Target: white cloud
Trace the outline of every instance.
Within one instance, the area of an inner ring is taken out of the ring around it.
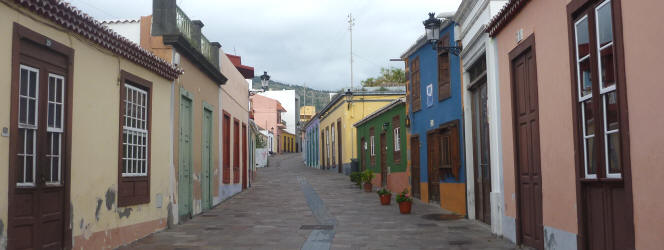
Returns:
[[[350,83],[349,48],[349,36],[347,20],[348,13],[353,13],[356,19],[353,34],[354,66],[354,82],[356,87],[361,80],[378,74],[381,67],[403,67],[403,62],[389,62],[389,58],[398,58],[424,31],[422,21],[427,18],[427,13],[432,11],[439,12],[455,11],[461,0],[332,0],[308,1],[286,0],[275,1],[271,0],[220,1],[208,0],[177,0],[178,4],[192,20],[202,20],[205,25],[203,32],[209,40],[221,42],[226,53],[236,53],[242,57],[243,64],[255,67],[257,75],[266,69],[274,80],[300,85],[306,82],[307,86],[319,89],[335,90],[348,87]],[[152,0],[116,0],[112,1],[78,0],[69,0],[73,5],[100,20],[119,19],[134,19],[151,14]]]

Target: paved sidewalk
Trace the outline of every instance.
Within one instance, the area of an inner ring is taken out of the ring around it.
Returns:
[[[514,249],[515,245],[492,236],[488,227],[477,222],[462,219],[441,221],[423,219],[422,215],[446,213],[438,207],[416,201],[413,205],[413,213],[409,215],[399,214],[397,205],[381,206],[376,193],[365,193],[351,183],[348,177],[335,172],[306,168],[299,153],[272,157],[270,167],[259,170],[253,187],[224,202],[210,211],[172,229],[153,234],[126,247],[126,249],[328,249],[423,249]],[[299,229],[304,225],[333,225],[320,230],[310,229]]]

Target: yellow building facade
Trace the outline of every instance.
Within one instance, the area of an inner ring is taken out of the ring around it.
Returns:
[[[300,123],[303,124],[309,121],[316,113],[316,107],[314,106],[304,106],[300,107]]]
[[[291,153],[296,152],[296,139],[295,135],[282,130],[279,136],[279,143],[280,147],[279,152],[282,153]]]
[[[349,174],[351,159],[357,158],[356,151],[356,128],[352,125],[377,110],[389,104],[396,99],[405,96],[405,92],[393,91],[385,91],[383,92],[348,92],[335,96],[333,100],[321,110],[318,115],[320,120],[320,131],[319,164],[325,169],[334,169],[340,173]]]

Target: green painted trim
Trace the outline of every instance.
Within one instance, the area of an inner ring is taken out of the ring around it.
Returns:
[[[213,207],[214,200],[213,196],[214,190],[213,177],[214,173],[213,169],[214,155],[213,145],[214,123],[214,111],[207,106],[211,106],[204,102],[203,103],[202,118],[201,127],[201,166],[201,206],[203,211],[207,211]],[[204,184],[205,184],[203,180],[205,171],[204,165],[204,155],[203,151],[205,146],[205,142],[202,138],[205,132],[205,126],[206,122],[205,118],[205,114],[206,110],[210,112],[211,116],[209,121],[210,129],[208,137],[210,144],[210,148],[208,154],[209,159],[207,171],[208,176],[207,183],[210,187],[209,189],[204,188]],[[206,192],[208,197],[205,197]]]
[[[206,109],[213,112],[214,115],[214,110],[215,110],[213,105],[208,104],[206,101],[203,101],[202,104],[204,109]]]
[[[183,96],[184,96],[188,98],[193,101],[194,99],[194,98],[193,94],[184,88],[185,87],[180,86],[180,95]]]

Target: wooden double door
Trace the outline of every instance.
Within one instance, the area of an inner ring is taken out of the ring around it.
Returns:
[[[14,33],[11,92],[9,172],[8,181],[9,187],[8,198],[9,208],[7,232],[9,249],[62,249],[71,246],[71,232],[69,228],[69,180],[72,97],[71,62],[73,51],[65,46],[15,24]]]
[[[473,147],[475,206],[475,213],[476,219],[487,224],[491,224],[491,207],[490,203],[491,183],[491,172],[489,139],[489,126],[487,112],[487,89],[486,80],[474,88],[472,94],[472,117]]]
[[[460,163],[459,136],[458,121],[453,121],[441,125],[440,128],[430,131],[427,135],[428,153],[428,178],[429,200],[440,202],[440,182],[446,178],[452,178],[456,180],[460,180]]]

